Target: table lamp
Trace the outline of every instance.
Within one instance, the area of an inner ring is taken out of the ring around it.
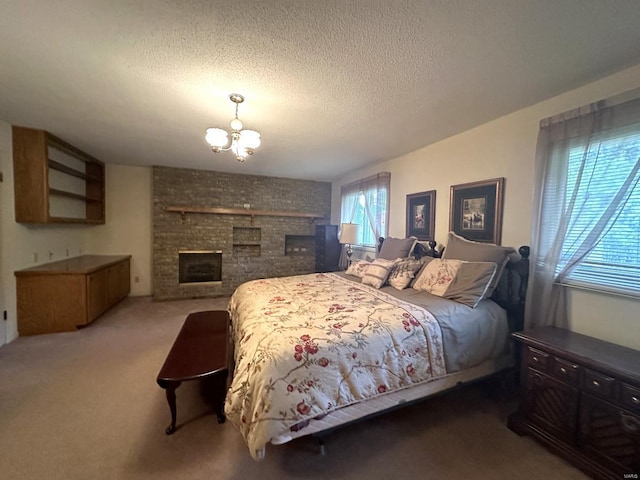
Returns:
[[[359,225],[352,223],[342,223],[340,228],[339,243],[348,245],[346,251],[347,257],[347,265],[349,266],[351,263],[351,256],[353,252],[352,248],[352,244],[357,243],[358,233],[358,229]]]

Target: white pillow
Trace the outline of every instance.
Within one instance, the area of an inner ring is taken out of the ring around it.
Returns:
[[[383,286],[387,279],[391,270],[397,261],[397,260],[377,259],[368,266],[365,274],[362,278],[362,283],[379,289]]]
[[[347,274],[355,276],[362,279],[367,270],[371,262],[360,259],[356,259],[358,260],[353,260],[345,272]]]

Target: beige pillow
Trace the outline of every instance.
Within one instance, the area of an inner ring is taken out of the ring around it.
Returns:
[[[415,275],[415,277],[412,281],[410,287],[414,287],[416,283],[425,269],[428,263],[429,263],[436,258],[434,257],[425,256],[420,259],[420,261],[422,265]]]
[[[372,286],[375,288],[381,288],[386,281],[392,268],[397,260],[375,259],[368,267],[362,279],[362,283],[368,285]]]
[[[497,285],[499,281],[505,266],[509,259],[509,255],[515,253],[515,249],[511,247],[505,247],[494,244],[477,242],[471,241],[457,235],[453,232],[449,232],[448,237],[447,244],[442,257],[444,259],[455,259],[474,262],[492,262],[497,264],[497,271],[492,280],[487,295],[489,297]]]
[[[468,262],[459,260],[435,259],[424,267],[416,281],[413,288],[456,301],[469,306],[474,309],[482,299],[486,298],[490,285],[497,270],[497,265],[492,262]]]
[[[449,260],[435,259],[428,263],[413,286],[414,289],[427,292],[439,296],[444,297],[449,286],[453,281],[459,268],[462,263],[460,260]]]
[[[414,246],[417,239],[414,237],[400,239],[392,237],[386,237],[378,254],[377,258],[392,260],[399,258],[403,258],[408,257]]]
[[[414,278],[416,273],[423,265],[422,261],[411,259],[405,259],[396,263],[389,274],[387,281],[389,285],[399,290],[406,288]]]
[[[367,270],[371,262],[360,259],[356,259],[358,260],[353,260],[345,272],[347,274],[355,276],[362,279]]]
[[[490,262],[463,262],[460,266],[453,281],[449,286],[444,297],[469,306],[475,308],[482,299],[487,298],[490,286],[497,271],[497,264]]]

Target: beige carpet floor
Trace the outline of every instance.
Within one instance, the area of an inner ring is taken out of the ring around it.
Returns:
[[[530,439],[518,436],[506,428],[506,417],[515,407],[514,401],[497,400],[486,385],[476,384],[334,432],[326,438],[327,456],[319,456],[314,440],[306,436],[281,446],[268,446],[265,461],[253,462],[242,439],[231,423],[218,424],[214,413],[201,397],[197,382],[185,382],[178,390],[178,431],[169,437],[163,433],[170,420],[164,392],[154,380],[188,312],[226,308],[227,298],[154,303],[147,297],[127,299],[88,327],[74,332],[24,337],[0,348],[0,477],[4,479],[245,479],[461,479],[582,479],[586,476]]]

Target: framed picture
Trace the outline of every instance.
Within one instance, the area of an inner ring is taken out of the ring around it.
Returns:
[[[469,240],[499,244],[501,240],[501,233],[504,178],[493,179],[451,186],[450,195],[450,213],[449,230]]]
[[[433,240],[435,227],[435,209],[436,191],[433,190],[414,194],[406,195],[406,209],[407,213],[406,226],[406,237],[414,236],[421,240]]]

